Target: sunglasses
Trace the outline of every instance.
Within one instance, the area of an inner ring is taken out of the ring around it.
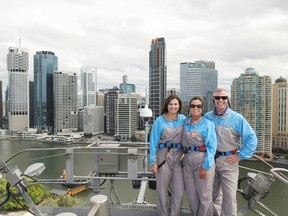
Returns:
[[[221,100],[227,100],[228,98],[228,96],[214,96],[214,99],[217,100],[223,99]]]
[[[203,106],[200,104],[190,104],[189,107],[192,108],[202,109]]]

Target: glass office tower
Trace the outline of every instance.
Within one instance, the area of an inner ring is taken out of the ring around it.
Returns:
[[[161,111],[161,106],[166,95],[165,95],[167,88],[167,60],[166,47],[166,43],[164,38],[155,38],[157,39],[152,39],[150,52],[149,53],[149,106],[151,109],[153,113],[153,117],[152,121],[153,121],[160,115]]]
[[[34,57],[34,127],[46,130],[53,131],[54,127],[54,107],[53,86],[53,76],[54,72],[58,70],[58,58],[54,52],[48,51],[37,51]]]
[[[184,112],[188,112],[188,104],[193,97],[198,96],[202,97],[204,101],[204,112],[212,110],[214,106],[212,98],[214,90],[218,87],[218,70],[215,69],[215,62],[211,61],[207,61],[201,60],[202,61],[189,62],[185,62],[180,64],[180,98],[182,99],[184,106]],[[184,113],[187,115],[189,113]]]

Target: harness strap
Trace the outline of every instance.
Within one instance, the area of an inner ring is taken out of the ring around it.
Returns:
[[[166,148],[170,149],[171,148],[183,149],[183,147],[181,143],[170,144],[169,142],[165,143],[162,143],[158,144],[158,148],[161,149]]]
[[[233,149],[235,150],[225,152],[221,152],[217,151],[216,154],[216,158],[219,156],[228,156],[234,154],[238,153],[237,152],[237,149]]]
[[[171,149],[171,148],[182,149],[183,149],[183,147],[181,143],[170,144],[169,142],[165,143],[160,143],[158,146],[159,149],[168,148],[168,151],[167,151],[165,159],[158,165],[158,169],[165,164],[169,157],[169,153]]]
[[[190,146],[185,148],[185,152],[186,150],[187,152],[190,151],[205,152],[206,152],[206,146],[204,145],[200,146]]]

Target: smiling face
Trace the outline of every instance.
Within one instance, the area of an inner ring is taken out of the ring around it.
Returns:
[[[169,115],[170,114],[177,114],[179,109],[179,101],[176,99],[171,99],[173,100],[169,100],[171,101],[169,102],[167,107]]]
[[[199,100],[193,100],[191,102],[190,101],[189,110],[193,118],[199,118],[202,114],[203,105],[201,101]]]
[[[224,109],[225,110],[228,103],[228,96],[226,91],[222,91],[218,92],[215,92],[213,96],[213,99],[217,113],[219,114],[223,113]]]

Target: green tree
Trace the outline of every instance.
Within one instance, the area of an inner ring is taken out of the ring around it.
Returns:
[[[7,180],[5,178],[1,178],[3,179],[0,179],[0,191],[1,197],[0,202],[2,202],[9,196],[10,200],[1,207],[1,209],[6,210],[20,210],[25,208],[29,208],[28,204],[25,201],[20,195],[19,191],[14,187],[9,186],[9,184],[7,184]],[[34,185],[29,184],[31,185],[28,185],[27,193],[35,203],[36,204],[38,204],[43,201],[44,197],[48,195],[46,194],[48,190],[45,186],[40,184]]]

